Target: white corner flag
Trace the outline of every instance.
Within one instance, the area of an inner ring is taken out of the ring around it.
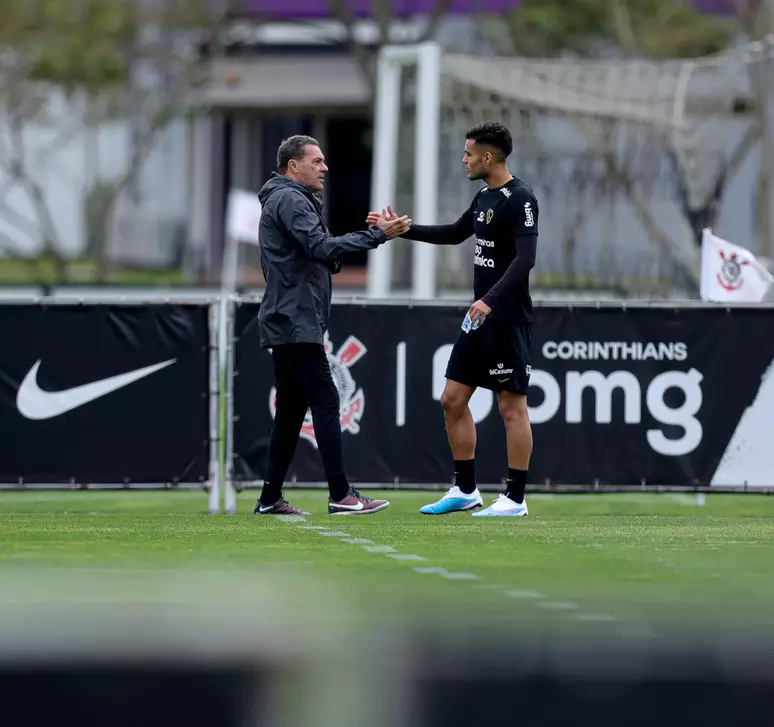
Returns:
[[[759,302],[763,300],[774,282],[774,277],[756,258],[750,251],[714,235],[710,229],[704,229],[702,238],[700,295],[702,300],[717,302]]]
[[[232,189],[229,194],[226,227],[227,235],[238,241],[247,242],[254,244],[259,244],[259,230],[262,207],[258,195],[253,193],[238,189]]]
[[[258,195],[241,189],[230,189],[226,211],[225,230],[225,244],[221,282],[221,292],[223,296],[231,295],[235,292],[237,281],[238,256],[239,244],[245,242],[256,245],[260,243],[260,226],[262,207]]]
[[[225,217],[225,240],[221,280],[221,292],[219,310],[218,341],[219,363],[221,373],[225,372],[228,360],[227,353],[228,337],[227,333],[229,300],[235,295],[237,284],[239,245],[243,242],[255,245],[260,245],[260,228],[262,205],[257,194],[241,189],[232,188],[229,193]],[[229,476],[226,475],[224,485],[224,507],[227,514],[236,513],[236,492]],[[210,513],[218,513],[220,508],[220,477],[217,477],[210,493]]]

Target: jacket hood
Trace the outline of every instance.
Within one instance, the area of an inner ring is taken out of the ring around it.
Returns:
[[[280,189],[293,188],[308,196],[311,200],[316,201],[313,193],[305,186],[292,180],[287,177],[276,172],[272,172],[270,177],[259,191],[258,196],[262,206],[265,205],[269,197],[276,191]]]

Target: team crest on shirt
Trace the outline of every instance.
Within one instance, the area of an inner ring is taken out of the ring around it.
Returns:
[[[491,208],[487,210],[486,217],[486,223],[489,224],[493,217],[494,212]]]
[[[347,431],[355,435],[360,431],[359,423],[365,409],[365,397],[362,389],[357,387],[350,368],[367,353],[367,348],[357,337],[350,335],[334,355],[327,331],[324,338],[324,346],[330,367],[333,380],[339,393],[340,405],[340,424],[342,432]],[[311,410],[307,410],[299,437],[306,439],[316,448],[318,447],[314,430]],[[273,419],[276,413],[276,388],[272,387],[269,398],[269,408]]]

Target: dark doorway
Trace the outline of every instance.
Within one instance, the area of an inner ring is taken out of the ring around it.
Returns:
[[[371,189],[372,147],[371,141],[372,121],[368,118],[331,118],[327,123],[325,157],[330,168],[326,198],[327,222],[332,235],[340,235],[357,230],[365,230],[365,218],[369,210]],[[365,266],[367,262],[367,252],[347,254],[343,260],[345,265]]]
[[[223,154],[221,162],[223,173],[223,185],[221,191],[221,214],[224,221],[230,188],[234,186],[244,187],[257,192],[276,168],[276,156],[279,145],[286,138],[296,134],[313,135],[313,117],[309,115],[298,115],[284,114],[261,116],[241,109],[224,113],[223,118]],[[234,148],[236,141],[234,126],[236,117],[244,118],[243,114],[249,114],[251,132],[258,135],[257,143],[252,141],[243,149],[241,145],[235,150],[237,154],[248,156],[251,164],[255,164],[256,169],[251,169],[249,181],[236,184],[232,167]],[[258,248],[251,246],[245,246],[240,253],[244,262],[253,267],[258,267]],[[218,266],[222,264],[222,259],[224,240],[220,234]]]
[[[263,179],[261,184],[267,180],[272,172],[276,171],[276,161],[277,151],[282,141],[290,136],[299,135],[311,136],[313,131],[313,120],[311,116],[295,115],[266,116],[263,121],[262,138],[262,159]]]

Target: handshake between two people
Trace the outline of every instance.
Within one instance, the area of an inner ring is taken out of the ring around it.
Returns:
[[[367,226],[377,226],[384,231],[388,239],[393,239],[407,233],[411,226],[412,220],[405,215],[400,218],[393,210],[389,204],[386,208],[382,208],[381,213],[377,212],[369,212],[366,219]]]

